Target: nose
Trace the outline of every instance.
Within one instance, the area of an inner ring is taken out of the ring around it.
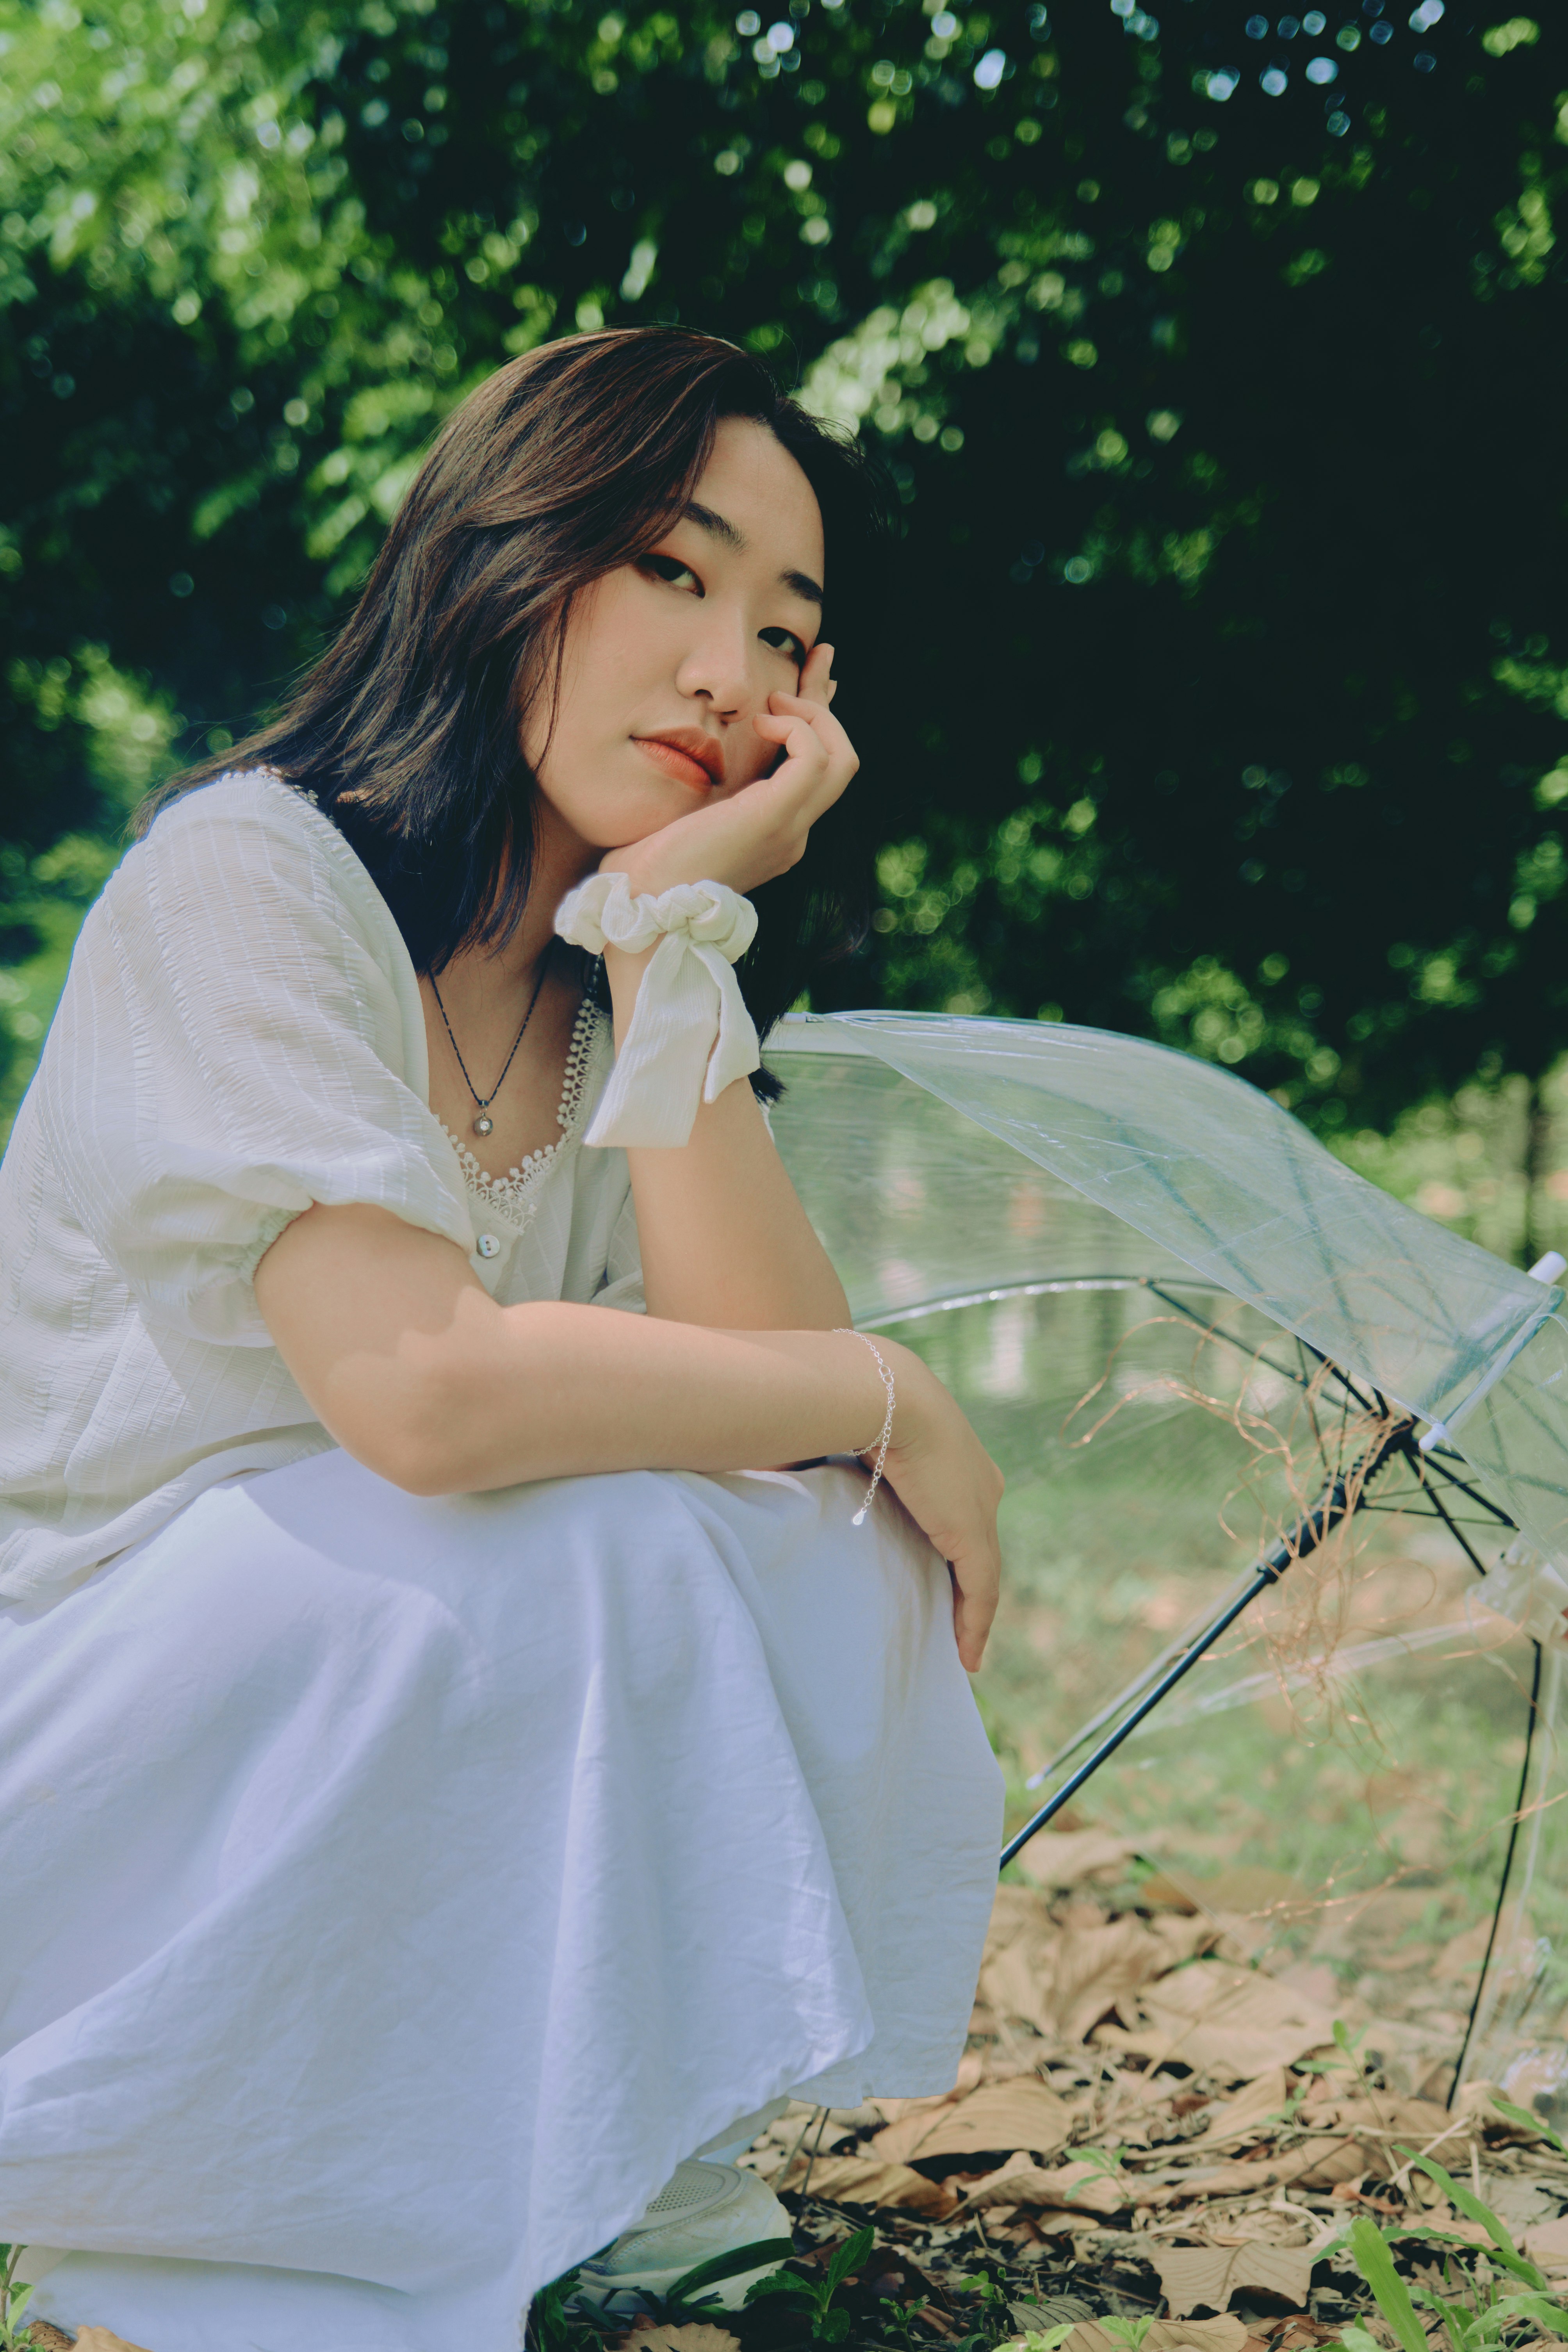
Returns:
[[[716,598],[696,607],[700,621],[689,646],[678,667],[676,682],[681,695],[709,703],[716,715],[728,719],[744,715],[758,700],[758,667],[752,659],[757,650],[743,616],[733,611],[726,612]]]

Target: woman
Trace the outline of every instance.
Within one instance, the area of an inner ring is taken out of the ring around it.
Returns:
[[[732,975],[765,900],[751,990],[765,1018],[789,1002],[810,909],[808,835],[855,772],[821,633],[825,586],[850,595],[872,520],[860,465],[732,347],[680,331],[566,340],[501,369],[453,415],[414,487],[345,634],[236,767],[170,787],[93,913],[4,1170],[0,1633],[0,2239],[51,2247],[34,2312],[115,2328],[160,2352],[450,2352],[512,2347],[531,2294],[585,2257],[584,2293],[613,2312],[704,2255],[779,2234],[774,2200],[720,2158],[777,2101],[941,2092],[961,2050],[994,1874],[1000,1788],[967,1691],[995,1601],[998,1475],[952,1401],[909,1351],[865,1342],[774,1151],[753,1087],[757,1038]]]

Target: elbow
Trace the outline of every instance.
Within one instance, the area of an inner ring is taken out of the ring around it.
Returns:
[[[433,1441],[428,1432],[396,1424],[379,1424],[373,1429],[340,1420],[330,1431],[345,1452],[376,1476],[410,1496],[431,1498],[468,1490],[456,1450]]]
[[[330,1403],[321,1417],[331,1434],[350,1455],[375,1475],[410,1496],[427,1498],[471,1491],[495,1481],[483,1475],[474,1415],[465,1412],[450,1381],[405,1376],[394,1382],[370,1384]]]
[[[378,1446],[372,1459],[363,1447],[352,1449],[361,1462],[386,1482],[412,1497],[431,1499],[471,1490],[471,1482],[464,1476],[462,1467],[452,1453],[426,1446],[422,1451],[410,1446]]]

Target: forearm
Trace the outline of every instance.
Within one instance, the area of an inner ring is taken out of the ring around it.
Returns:
[[[788,1180],[750,1085],[739,1080],[699,1108],[689,1143],[676,1149],[633,1149],[628,1152],[647,1301],[650,1317],[724,1329],[835,1329],[851,1320],[843,1288]],[[618,1036],[629,1022],[646,956],[625,956],[611,949],[605,957]]]
[[[885,1400],[870,1353],[851,1337],[813,1330],[722,1330],[554,1301],[498,1307],[451,1245],[368,1209],[313,1211],[289,1227],[258,1269],[258,1299],[279,1346],[316,1414],[345,1449],[397,1485],[418,1493],[476,1492],[550,1477],[640,1468],[724,1471],[864,1448],[879,1430]]]
[[[544,1477],[646,1468],[721,1472],[851,1451],[868,1444],[879,1428],[880,1388],[870,1357],[849,1339],[812,1332],[735,1332],[560,1303],[502,1309],[490,1328],[489,1343],[437,1381],[431,1435],[442,1465],[440,1491],[479,1491]]]

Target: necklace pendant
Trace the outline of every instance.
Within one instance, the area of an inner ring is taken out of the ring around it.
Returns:
[[[481,1137],[488,1137],[493,1130],[493,1121],[486,1110],[481,1110],[473,1122],[473,1132]]]

